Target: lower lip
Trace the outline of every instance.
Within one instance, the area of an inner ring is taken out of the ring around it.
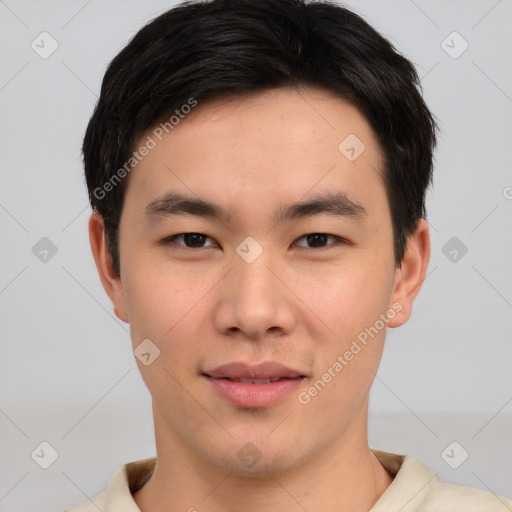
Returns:
[[[208,380],[220,395],[235,405],[248,408],[262,408],[271,406],[278,402],[290,393],[297,390],[302,384],[304,378],[285,379],[273,382],[256,384],[236,382],[231,380],[214,378],[206,376]]]

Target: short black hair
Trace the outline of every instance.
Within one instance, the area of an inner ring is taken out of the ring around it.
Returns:
[[[130,171],[139,161],[134,157],[135,144],[147,130],[170,118],[185,105],[202,104],[209,100],[240,96],[280,87],[314,87],[333,92],[356,106],[371,126],[383,151],[385,163],[383,175],[393,226],[395,265],[400,268],[407,245],[407,239],[415,230],[420,219],[426,218],[425,199],[427,189],[432,182],[433,158],[437,128],[435,120],[422,98],[419,79],[414,66],[360,16],[335,2],[299,0],[214,0],[210,1],[187,1],[177,5],[145,25],[110,63],[103,79],[100,96],[87,128],[82,147],[86,180],[92,208],[102,216],[113,266],[119,276],[121,271],[118,245],[119,223]]]

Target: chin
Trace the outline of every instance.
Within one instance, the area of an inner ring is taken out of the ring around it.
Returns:
[[[210,462],[222,471],[237,477],[258,478],[265,478],[276,477],[293,469],[303,463],[308,457],[298,455],[297,450],[290,447],[279,447],[273,446],[268,443],[262,448],[257,447],[258,442],[253,443],[247,440],[240,448],[229,448],[220,453],[217,458],[212,454],[208,457]]]

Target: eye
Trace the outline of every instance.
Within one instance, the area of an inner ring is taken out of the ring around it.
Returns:
[[[306,247],[309,248],[322,248],[326,247],[335,246],[341,243],[344,243],[344,240],[340,237],[324,233],[310,233],[300,238],[294,243],[300,247],[304,247],[305,246],[298,243],[302,241],[308,244],[312,244]],[[330,244],[327,243],[330,238],[335,242]]]
[[[186,233],[178,234],[168,237],[164,240],[164,244],[174,243],[179,240],[183,243],[177,242],[177,245],[181,245],[187,248],[195,248],[212,247],[216,246],[215,242],[209,245],[204,245],[207,240],[214,241],[206,235],[199,233],[192,232],[190,233]]]
[[[168,244],[175,243],[186,248],[197,248],[216,247],[217,243],[213,239],[202,233],[190,232],[188,233],[183,233],[170,236],[163,240],[163,244]],[[310,233],[299,238],[294,244],[300,247],[313,248],[326,248],[340,244],[345,242],[345,240],[337,236],[324,233]],[[332,243],[328,243],[330,239]]]

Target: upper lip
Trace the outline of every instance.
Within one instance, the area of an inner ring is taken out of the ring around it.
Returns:
[[[264,362],[256,365],[252,365],[242,362],[231,362],[210,370],[203,373],[213,378],[222,378],[237,379],[241,378],[258,379],[291,378],[303,377],[304,375],[300,372],[283,365],[277,362]]]

